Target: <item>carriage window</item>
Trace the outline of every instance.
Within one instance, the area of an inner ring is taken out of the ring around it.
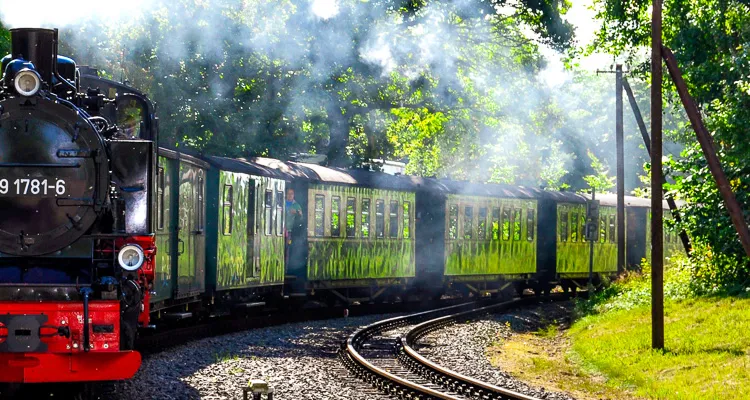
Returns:
[[[370,227],[370,199],[362,199],[361,218],[361,237],[365,238],[369,237]]]
[[[331,203],[331,237],[341,237],[341,229],[340,212],[341,202],[339,196],[333,196]]]
[[[356,214],[355,209],[355,204],[356,200],[352,197],[347,198],[346,213],[346,237],[355,237],[356,233],[355,228],[355,218]]]
[[[568,238],[568,212],[563,210],[560,214],[559,233],[560,241],[563,242],[567,242]]]
[[[615,217],[614,215],[610,215],[609,220],[609,236],[610,242],[614,243],[616,240],[615,221]]]
[[[276,232],[277,236],[283,236],[284,222],[284,212],[283,208],[285,200],[284,199],[284,195],[282,191],[276,191],[276,205],[275,203],[276,209]]]
[[[585,230],[587,220],[586,213],[582,208],[581,210],[579,210],[580,214],[580,218],[579,229],[580,235],[579,241],[584,242],[586,241],[586,237]]]
[[[578,214],[578,210],[572,210],[571,215],[571,222],[570,231],[571,229],[570,238],[571,242],[578,242],[579,240],[579,228],[578,221],[579,219]]]
[[[317,237],[323,237],[325,233],[324,231],[325,213],[325,195],[315,195],[315,206],[314,235]]]
[[[603,215],[601,217],[600,215],[599,232],[599,241],[600,243],[604,243],[606,242],[607,230],[607,217]]]
[[[376,238],[380,239],[384,238],[385,225],[384,214],[385,211],[384,206],[384,200],[378,199],[376,202]]]
[[[410,229],[411,225],[410,214],[410,203],[408,202],[404,202],[403,205],[403,235],[402,235],[404,239],[409,239],[410,237]]]
[[[513,240],[518,242],[521,238],[521,209],[519,208],[514,208],[513,211]]]
[[[477,228],[477,240],[486,240],[486,230],[487,208],[479,208],[479,218]]]
[[[466,206],[464,216],[464,239],[472,239],[473,233],[473,207]]]
[[[534,240],[535,228],[535,210],[531,209],[527,209],[527,239],[528,241],[532,241]]]
[[[458,236],[458,207],[455,205],[451,205],[449,212],[449,235],[450,239],[456,239]]]
[[[198,180],[196,190],[198,191],[196,203],[197,211],[197,230],[202,232],[205,228],[205,206],[204,201],[205,187],[203,177],[203,170],[198,170]]]
[[[500,209],[498,208],[493,208],[492,211],[492,240],[499,240],[500,231]]]
[[[398,238],[398,201],[390,201],[389,226],[389,237],[394,238]]]
[[[510,223],[511,225],[510,216],[510,211],[508,207],[504,207],[502,213],[501,230],[502,228],[502,240],[510,240]]]
[[[265,195],[264,209],[265,213],[265,219],[264,223],[265,229],[265,235],[272,235],[273,227],[274,226],[273,221],[273,192],[270,190],[266,190]]]
[[[222,227],[223,235],[231,235],[233,228],[233,185],[224,185],[223,191],[222,214]]]
[[[165,171],[163,167],[158,168],[157,207],[157,230],[163,230],[165,226],[165,191],[166,187],[165,176]]]

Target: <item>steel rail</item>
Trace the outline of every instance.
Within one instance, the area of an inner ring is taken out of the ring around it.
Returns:
[[[415,350],[414,346],[419,339],[429,333],[452,324],[459,320],[470,317],[476,317],[486,313],[502,310],[524,305],[530,304],[529,299],[517,299],[505,302],[459,313],[438,318],[421,323],[415,326],[404,336],[400,337],[398,353],[399,360],[412,371],[426,377],[435,384],[450,388],[461,387],[463,392],[470,392],[472,397],[483,399],[514,400],[539,400],[539,399],[481,381],[464,375],[441,366],[424,357]],[[554,296],[555,300],[560,296]]]
[[[494,311],[530,304],[537,299],[520,299],[484,306],[478,302],[467,303],[385,320],[367,326],[357,331],[349,337],[339,353],[340,358],[346,367],[357,377],[371,384],[383,392],[405,398],[457,400],[461,398],[425,386],[393,374],[380,368],[369,361],[359,352],[366,340],[379,333],[411,324],[418,323],[405,337],[400,337],[396,357],[409,369],[436,384],[452,391],[466,394],[470,397],[485,399],[516,400],[538,400],[538,399],[482,382],[442,367],[428,360],[417,353],[412,346],[418,338],[427,333],[443,327],[465,317],[475,316]],[[458,312],[419,323],[430,316],[459,310]],[[551,300],[561,300],[568,297],[552,295]]]

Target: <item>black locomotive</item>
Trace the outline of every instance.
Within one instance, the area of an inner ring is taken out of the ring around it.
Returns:
[[[12,29],[12,53],[1,60],[3,75],[0,90],[0,366],[0,380],[10,382],[78,381],[130,378],[140,365],[140,355],[132,350],[137,326],[147,322],[148,286],[153,278],[155,246],[152,233],[150,207],[155,159],[156,124],[151,104],[144,96],[127,87],[99,79],[83,79],[75,61],[58,55],[58,31],[45,29]]]

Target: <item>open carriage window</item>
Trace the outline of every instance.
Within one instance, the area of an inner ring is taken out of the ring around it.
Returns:
[[[227,236],[232,234],[233,218],[233,185],[224,185],[223,193],[222,212],[222,229],[223,235]]]
[[[355,226],[355,220],[356,212],[355,208],[356,200],[352,197],[347,198],[346,211],[346,237],[350,238],[355,237],[356,233]]]
[[[449,212],[449,235],[450,239],[457,239],[458,235],[458,207],[455,205],[451,205]]]
[[[331,237],[341,237],[341,226],[340,215],[341,201],[339,196],[333,196],[331,204]]]
[[[408,202],[404,202],[403,205],[403,238],[406,239],[410,238],[410,228],[411,224],[410,213],[410,203]]]
[[[314,215],[315,213],[314,222],[314,235],[317,237],[323,237],[325,233],[324,231],[325,211],[325,195],[315,195],[315,204]]]
[[[366,198],[362,199],[361,214],[361,236],[368,239],[370,231],[370,199]]]

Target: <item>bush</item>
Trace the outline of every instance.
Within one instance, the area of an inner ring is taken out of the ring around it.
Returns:
[[[611,284],[601,291],[596,293],[588,299],[580,301],[577,305],[577,313],[581,316],[615,310],[628,310],[651,303],[651,265],[643,259],[641,272],[627,271]],[[665,263],[664,286],[664,294],[665,300],[682,300],[699,296],[706,292],[701,284],[697,284],[696,278],[696,268],[693,262],[684,255],[680,255],[669,259]]]

